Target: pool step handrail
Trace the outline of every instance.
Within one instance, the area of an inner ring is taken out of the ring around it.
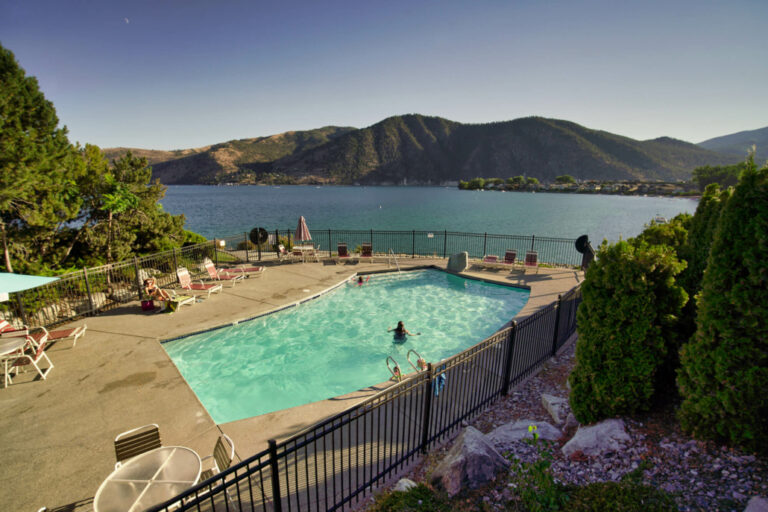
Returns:
[[[391,265],[389,256],[390,254],[392,258],[392,260],[393,258],[399,274],[400,272],[401,274],[401,270],[396,256],[392,248],[389,248],[388,259],[387,257],[388,266]]]
[[[410,349],[408,352],[406,357],[409,364],[412,368],[418,372],[424,371],[427,367],[426,360],[417,352],[413,349]],[[417,358],[416,365],[410,360],[411,353],[415,354],[416,358]]]
[[[391,380],[394,380],[396,382],[400,382],[403,377],[402,372],[398,364],[391,355],[386,358],[386,364],[389,371],[392,375]],[[393,367],[390,366],[390,360],[393,364]]]

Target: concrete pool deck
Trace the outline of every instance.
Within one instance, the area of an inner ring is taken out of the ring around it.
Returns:
[[[0,390],[3,412],[0,424],[3,450],[0,456],[3,484],[2,501],[8,510],[35,510],[46,505],[51,510],[91,510],[94,492],[114,468],[113,438],[120,432],[149,423],[158,423],[163,444],[188,446],[203,456],[209,455],[219,434],[226,433],[235,441],[237,459],[243,459],[265,448],[267,439],[283,439],[366,398],[385,386],[376,386],[336,398],[221,425],[213,421],[166,354],[159,341],[246,319],[312,296],[358,273],[387,270],[387,262],[335,265],[323,262],[271,266],[261,277],[249,279],[233,288],[226,284],[223,292],[192,306],[185,306],[172,315],[143,313],[136,302],[74,324],[88,323],[88,331],[73,350],[71,340],[53,344],[47,351],[55,367],[44,382],[32,371],[20,374],[7,389]],[[540,268],[538,274],[471,268],[464,275],[531,288],[530,299],[517,318],[534,313],[580,282],[583,274],[574,270]],[[446,259],[400,259],[401,269],[432,265],[444,268]]]

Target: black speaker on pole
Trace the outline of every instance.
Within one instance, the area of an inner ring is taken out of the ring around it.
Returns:
[[[586,234],[577,238],[575,242],[575,248],[579,253],[583,254],[581,266],[582,270],[586,270],[587,268],[595,258],[595,253],[590,243],[587,235]]]

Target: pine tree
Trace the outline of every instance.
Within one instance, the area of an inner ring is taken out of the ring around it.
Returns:
[[[679,413],[682,427],[698,437],[724,441],[750,449],[768,452],[768,166],[757,171],[751,156],[733,193],[724,205],[713,240],[701,291],[697,298],[697,330],[692,340],[682,348],[678,384],[683,400]]]
[[[56,230],[50,228],[73,217],[80,205],[79,196],[72,185],[84,168],[82,161],[68,140],[66,128],[58,128],[59,121],[52,103],[46,100],[34,77],[27,77],[11,52],[0,45],[0,235],[2,239],[4,264],[7,272],[13,272],[12,258],[42,260],[55,244]]]

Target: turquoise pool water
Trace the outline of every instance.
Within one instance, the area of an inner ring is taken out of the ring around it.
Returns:
[[[414,349],[431,362],[436,362],[473,345],[492,334],[519,312],[528,300],[529,291],[465,279],[437,270],[424,271],[373,275],[365,285],[346,284],[318,298],[295,307],[232,326],[167,342],[163,346],[200,400],[217,423],[224,423],[341,395],[387,380],[390,376],[385,363],[386,356],[391,356],[404,368],[410,369],[406,360],[407,351]],[[387,329],[394,326],[401,319],[408,330],[422,335],[409,337],[403,344],[396,344]]]

